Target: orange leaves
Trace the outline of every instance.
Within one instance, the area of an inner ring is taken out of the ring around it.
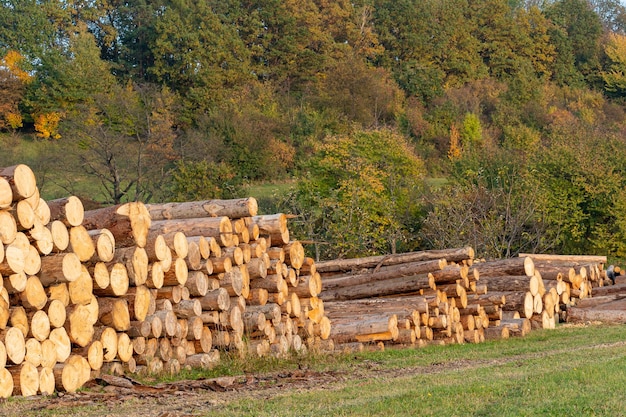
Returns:
[[[60,113],[54,112],[44,113],[40,114],[35,117],[35,129],[37,132],[37,136],[44,139],[58,139],[62,136],[58,132],[58,128],[61,117]]]
[[[18,52],[10,49],[2,60],[0,65],[5,67],[16,77],[21,81],[25,83],[29,81],[32,77],[29,73],[20,68],[21,63],[24,61],[24,57]]]

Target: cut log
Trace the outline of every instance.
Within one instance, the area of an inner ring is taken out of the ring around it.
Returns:
[[[470,270],[475,269],[479,271],[480,277],[502,276],[509,275],[520,275],[533,276],[535,271],[535,267],[533,259],[527,256],[528,257],[524,257],[503,259],[477,263],[474,263]]]
[[[29,166],[22,164],[18,164],[0,169],[0,177],[4,178],[9,184],[12,191],[12,195],[13,201],[17,201],[29,198],[37,191],[36,179],[33,172]]]
[[[125,297],[129,303],[129,312],[131,312],[131,319],[141,321],[147,317],[149,311],[152,295],[149,289],[145,286],[139,286],[137,287],[133,287],[128,290]]]
[[[287,216],[281,212],[276,214],[255,216],[250,217],[251,222],[259,227],[259,231],[261,235],[267,235],[275,246],[289,244],[289,230],[287,224]]]
[[[53,200],[47,202],[50,209],[50,221],[61,221],[66,227],[74,227],[82,225],[84,217],[84,207],[81,200],[77,197],[72,196]]]
[[[481,276],[480,281],[481,284],[486,284],[489,291],[519,291],[523,292],[530,291],[533,296],[539,292],[539,283],[537,275],[528,276],[526,275],[517,276],[508,275],[504,276],[497,276],[489,277]]]
[[[151,226],[151,222],[150,215],[144,204],[140,202],[131,202],[125,204],[87,211],[84,214],[83,226],[89,230],[102,229],[106,228],[114,235],[117,247],[128,247],[132,246],[145,247],[147,240],[147,236]]]
[[[80,260],[76,254],[69,252],[71,253],[62,253],[46,256],[41,259],[42,264],[41,271],[39,275],[40,280],[43,286],[50,286],[55,284],[71,282],[79,278],[82,272],[82,266]]]
[[[13,395],[32,396],[37,394],[39,390],[39,373],[37,369],[32,363],[24,362],[19,366],[8,368],[13,377],[13,384],[14,386]]]
[[[323,281],[323,289],[319,296],[323,301],[340,300],[348,300],[364,298],[369,298],[375,296],[383,296],[406,293],[416,293],[422,289],[435,289],[434,279],[432,274],[422,275],[409,276],[391,279],[347,287],[331,291],[327,291]]]
[[[350,287],[362,284],[406,276],[413,276],[443,269],[446,264],[445,258],[433,260],[414,262],[409,262],[380,268],[375,272],[370,272],[332,276],[326,278],[322,277],[323,287],[324,291],[331,291],[338,288]],[[320,268],[316,268],[318,272]]]
[[[53,371],[55,378],[55,386],[57,390],[72,393],[76,392],[81,386],[80,383],[80,375],[79,370],[77,370],[75,366],[71,364],[59,363],[54,366]]]
[[[167,235],[171,233],[180,232],[187,236],[198,236],[213,237],[219,240],[222,246],[227,247],[232,245],[233,236],[232,225],[228,217],[223,216],[219,217],[182,219],[167,220],[153,221],[149,234],[160,234]]]
[[[41,395],[46,396],[54,394],[55,386],[55,382],[54,375],[52,367],[42,367],[39,371],[39,392]]]
[[[468,259],[474,259],[474,250],[470,247],[451,249],[424,251],[385,255],[361,258],[332,260],[328,261],[316,262],[316,268],[319,273],[358,270],[364,268],[372,268],[406,263],[411,262],[423,262],[423,261],[444,259],[449,262],[459,262]]]
[[[190,271],[185,286],[189,291],[191,296],[197,297],[201,297],[207,294],[209,284],[207,275],[201,271]]]
[[[191,218],[214,217],[220,217],[225,216],[233,219],[254,216],[257,214],[258,206],[256,199],[252,197],[247,198],[226,200],[212,200],[185,202],[179,203],[149,204],[146,206],[153,220],[165,220]]]
[[[599,255],[574,255],[552,254],[540,254],[520,253],[518,257],[530,257],[537,261],[547,261],[564,262],[587,263],[592,263],[607,264],[607,257]]]
[[[18,233],[16,221],[9,211],[4,210],[0,210],[0,242],[6,245],[10,244],[14,241],[17,234]]]
[[[76,304],[85,305],[91,302],[93,295],[93,280],[87,268],[83,264],[81,267],[81,273],[78,279],[68,283],[68,290],[71,303]]]
[[[118,331],[127,331],[130,327],[130,316],[127,299],[107,298],[98,298],[99,312],[99,321],[105,326],[111,327]]]
[[[49,227],[52,237],[53,247],[53,251],[57,252],[61,252],[66,250],[69,246],[69,232],[67,227],[61,221],[55,220],[50,223]]]
[[[330,333],[330,338],[337,343],[345,343],[357,341],[366,342],[364,341],[392,340],[398,336],[397,317],[393,315],[388,317],[382,316],[375,317],[373,316],[358,321],[338,322],[333,322]]]
[[[115,239],[112,233],[107,229],[103,229],[97,230],[88,231],[88,233],[91,237],[96,249],[95,257],[91,259],[91,263],[100,262],[109,262],[114,259],[115,251]]]

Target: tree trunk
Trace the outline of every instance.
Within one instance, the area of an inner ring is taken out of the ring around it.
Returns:
[[[164,220],[209,217],[220,217],[225,216],[234,219],[238,218],[256,216],[258,209],[258,204],[254,197],[247,198],[224,200],[215,199],[211,200],[185,202],[179,203],[149,204],[146,206],[153,220]]]

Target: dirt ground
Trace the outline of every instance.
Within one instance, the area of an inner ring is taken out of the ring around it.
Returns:
[[[289,372],[195,380],[186,380],[152,386],[144,385],[132,379],[124,377],[103,376],[88,383],[85,390],[74,394],[64,393],[49,397],[39,396],[26,398],[16,397],[0,402],[0,415],[8,417],[44,416],[127,417],[194,417],[210,415],[211,410],[242,398],[252,398],[267,399],[284,394],[304,391],[341,389],[349,380],[372,378],[398,378],[413,374],[439,372],[453,368],[480,366],[480,361],[451,363],[426,367],[398,369],[389,370],[372,361],[365,361],[352,371],[338,372],[316,372],[304,369]]]

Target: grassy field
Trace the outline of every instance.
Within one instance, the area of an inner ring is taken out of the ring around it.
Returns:
[[[250,416],[301,416],[305,415],[364,416],[390,415],[395,416],[553,416],[593,415],[614,416],[626,415],[626,393],[623,389],[626,379],[626,327],[563,328],[555,331],[537,331],[525,338],[505,340],[476,345],[433,346],[425,349],[393,351],[365,354],[353,363],[355,377],[339,389],[329,390],[315,390],[304,393],[287,393],[265,401],[243,399],[210,415],[219,416],[245,415]],[[366,378],[359,378],[358,368],[363,366],[377,368]]]
[[[156,398],[142,395],[111,395],[115,390],[96,387],[71,396],[34,399],[12,398],[0,405],[0,415],[39,416],[166,416],[170,417],[213,416],[481,416],[626,416],[626,393],[623,388],[626,383],[626,326],[563,327],[552,330],[535,330],[527,337],[493,341],[475,345],[431,346],[419,349],[410,348],[327,356],[321,355],[252,361],[227,360],[218,368],[209,372],[178,375],[180,379],[191,378],[196,380],[224,375],[245,375],[244,379],[254,381],[223,392],[191,390],[160,395]]]

